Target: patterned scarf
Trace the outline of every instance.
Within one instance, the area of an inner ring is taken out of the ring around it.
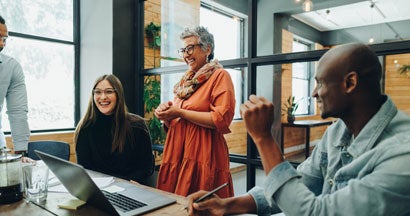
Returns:
[[[210,76],[218,69],[224,67],[220,64],[219,64],[218,60],[214,60],[209,63],[206,64],[202,67],[196,72],[189,70],[187,70],[181,79],[174,87],[174,94],[181,99],[186,99],[190,97],[205,81],[207,81]]]

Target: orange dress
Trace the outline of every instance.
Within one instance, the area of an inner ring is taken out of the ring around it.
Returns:
[[[229,127],[233,119],[235,104],[235,97],[233,84],[229,73],[223,69],[218,69],[210,76],[208,80],[199,87],[188,99],[182,100],[176,97],[173,104],[183,109],[205,112],[210,112],[216,129],[209,129],[190,122],[184,119],[178,118],[172,120],[168,129],[162,160],[157,182],[157,188],[180,195],[185,196],[200,190],[205,190],[209,191],[228,181],[229,185],[217,192],[218,196],[223,197],[230,197],[234,195],[232,179],[229,168],[229,154],[227,145],[223,135],[230,132]]]

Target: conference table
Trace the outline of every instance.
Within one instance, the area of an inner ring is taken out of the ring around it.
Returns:
[[[58,207],[59,204],[64,203],[71,199],[75,199],[70,193],[52,192],[48,191],[48,194],[46,203],[42,205],[38,205],[31,202],[26,202],[25,199],[19,201],[11,204],[6,204],[0,205],[0,215],[15,216],[25,215],[34,216],[50,216],[54,215],[65,216],[106,216],[110,215],[90,205],[86,204],[80,207],[76,210],[70,210]],[[188,215],[186,210],[184,208],[188,201],[186,197],[181,196],[150,187],[134,182],[132,182],[135,186],[158,192],[166,196],[176,199],[176,203],[164,207],[144,214],[142,215],[170,215],[175,216],[184,215]],[[103,177],[108,175],[88,170],[87,172],[93,177]],[[119,178],[114,178],[114,181],[127,181]]]

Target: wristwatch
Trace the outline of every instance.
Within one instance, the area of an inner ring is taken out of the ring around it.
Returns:
[[[14,151],[15,154],[21,154],[23,158],[24,157],[27,157],[27,151],[23,150],[19,151]]]

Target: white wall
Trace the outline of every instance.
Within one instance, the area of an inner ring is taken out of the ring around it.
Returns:
[[[95,79],[99,76],[105,74],[112,74],[113,60],[112,54],[113,50],[113,0],[84,0],[80,2],[81,38],[80,71],[80,108],[81,116],[84,115]]]

